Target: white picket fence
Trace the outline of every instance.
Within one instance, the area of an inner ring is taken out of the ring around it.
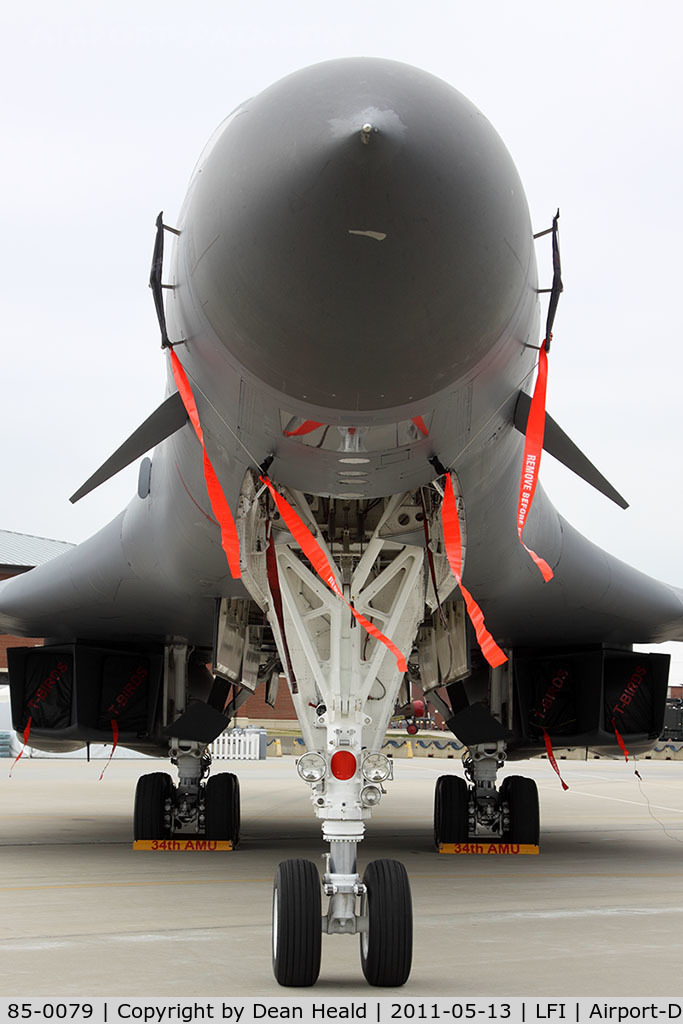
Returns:
[[[210,748],[213,758],[218,759],[257,760],[265,758],[265,730],[255,729],[243,729],[234,728],[225,731],[211,744]]]

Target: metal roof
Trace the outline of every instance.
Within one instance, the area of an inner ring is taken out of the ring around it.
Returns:
[[[60,554],[76,546],[72,543],[27,535],[5,530],[0,530],[0,566],[34,567],[48,561]]]

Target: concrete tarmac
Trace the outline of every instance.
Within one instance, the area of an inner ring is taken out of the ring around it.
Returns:
[[[131,850],[131,816],[137,775],[166,767],[161,763],[117,759],[98,783],[102,762],[22,759],[8,780],[9,761],[2,762],[0,852],[0,995],[196,997],[200,996],[391,995],[391,990],[369,990],[361,974],[357,937],[324,937],[321,976],[314,990],[281,989],[272,978],[270,943],[271,889],[277,862],[288,857],[308,857],[323,866],[320,829],[291,757],[257,762],[219,762],[217,770],[237,770],[242,788],[243,842],[235,853],[142,853]],[[395,762],[395,776],[359,850],[361,871],[370,859],[390,856],[404,861],[411,880],[416,924],[412,975],[400,996],[680,996],[683,943],[683,764],[663,761],[640,761],[641,784],[624,761],[559,762],[570,791],[564,793],[547,760],[512,764],[505,771],[537,779],[543,812],[540,856],[437,856],[431,843],[433,786],[438,773],[462,771],[458,762],[417,759]]]

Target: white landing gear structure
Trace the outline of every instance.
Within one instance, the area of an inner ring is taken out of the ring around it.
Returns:
[[[321,889],[329,901],[323,911],[319,873],[313,862],[296,859],[279,864],[273,895],[273,968],[282,986],[311,986],[318,978],[321,954],[321,934],[360,935],[361,967],[370,985],[397,987],[408,979],[412,955],[412,911],[409,880],[401,862],[387,859],[370,862],[361,880],[357,868],[357,850],[373,808],[378,805],[393,774],[393,763],[380,751],[395,708],[409,704],[408,676],[418,672],[413,661],[406,676],[389,647],[368,633],[310,565],[263,485],[249,472],[243,484],[237,515],[244,585],[266,614],[289,685],[307,751],[297,762],[297,773],[310,787],[312,805],[329,848]],[[447,561],[436,505],[430,500],[430,512],[419,494],[404,493],[369,503],[362,509],[356,500],[313,497],[282,487],[279,492],[311,532],[328,565],[333,568],[346,601],[396,646],[407,662],[415,647],[422,687],[449,719],[452,711],[433,691],[453,677],[455,666],[467,665],[467,634],[463,616],[451,609],[441,628],[433,625],[437,599],[441,604],[457,586]],[[451,775],[437,781],[435,831],[441,842],[466,842],[469,834],[502,838],[525,813],[528,779],[510,780],[496,793],[495,775],[505,758],[504,743],[472,745],[466,770],[472,785]],[[425,556],[424,515],[429,517],[431,564]],[[444,671],[437,666],[445,650]],[[465,522],[460,516],[464,550]]]
[[[370,862],[361,881],[355,857],[369,818],[385,792],[382,784],[392,779],[392,763],[380,750],[404,679],[393,654],[359,625],[349,610],[309,566],[263,492],[257,495],[255,479],[247,476],[241,499],[239,522],[244,584],[267,613],[291,690],[307,751],[297,762],[298,774],[310,787],[313,810],[322,823],[323,838],[330,846],[321,887],[329,901],[323,916],[319,872],[311,861],[291,860],[279,864],[273,896],[273,963],[276,979],[285,986],[306,986],[315,983],[320,969],[321,933],[360,935],[361,967],[370,985],[401,986],[409,976],[412,954],[412,909],[408,876],[402,864],[391,859]],[[317,501],[292,490],[283,493],[313,533],[337,574],[345,597],[408,657],[425,609],[424,546],[404,542],[406,533],[420,539],[422,528],[419,506],[406,494],[387,499],[368,541],[352,537],[352,530],[340,530],[334,558],[316,520]]]

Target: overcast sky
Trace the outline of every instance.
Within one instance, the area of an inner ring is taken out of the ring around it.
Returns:
[[[560,303],[550,360],[549,411],[632,504],[624,513],[546,457],[540,477],[561,512],[592,540],[654,576],[683,586],[681,403],[683,340],[680,320],[683,63],[680,59],[683,7],[673,2],[471,2],[427,0],[409,6],[386,0],[347,0],[343,3],[206,0],[193,5],[176,0],[25,2],[4,5],[2,15],[2,231],[0,242],[4,387],[0,415],[4,424],[2,528],[73,541],[82,541],[121,509],[134,491],[137,469],[130,469],[73,508],[67,497],[161,401],[165,374],[148,280],[155,216],[161,208],[172,225],[197,156],[215,127],[237,103],[299,67],[340,56],[373,55],[410,62],[444,78],[479,106],[507,143],[525,185],[535,231],[548,226],[559,205],[565,293]],[[537,243],[542,284],[551,284],[548,240]]]

